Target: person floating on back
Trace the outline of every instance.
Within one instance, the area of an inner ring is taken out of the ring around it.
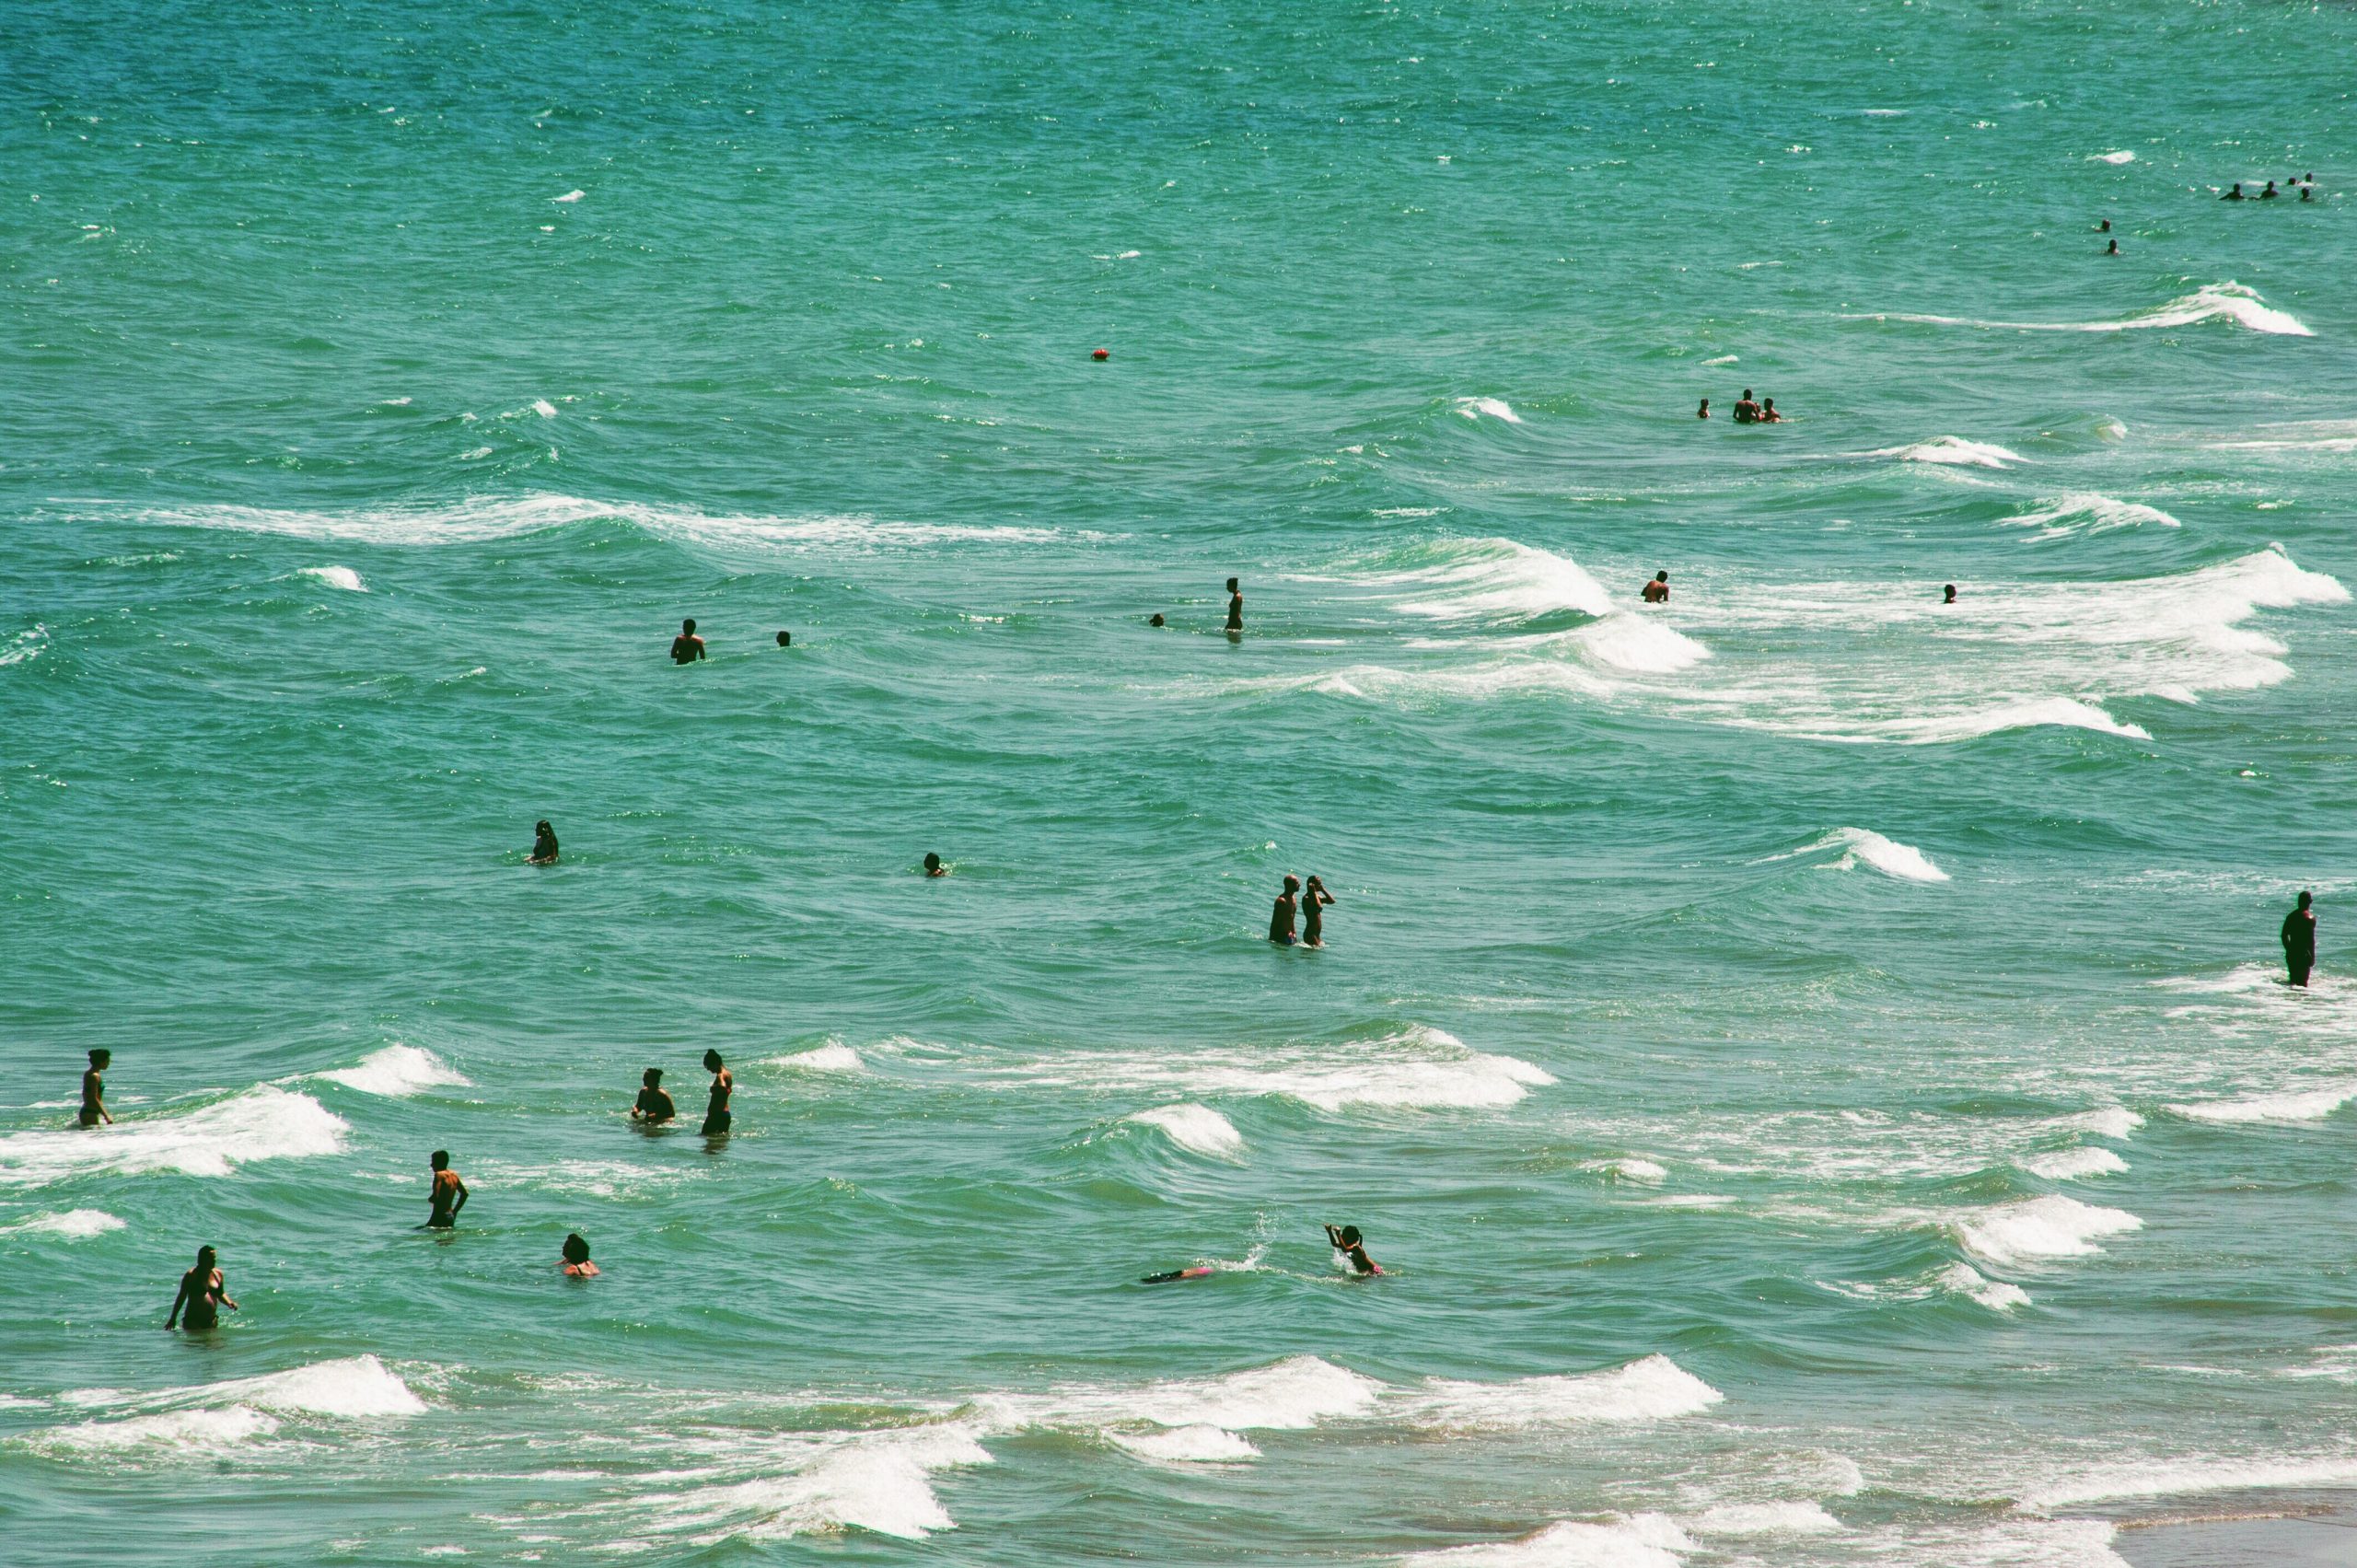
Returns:
[[[1159,1272],[1142,1277],[1140,1283],[1157,1284],[1212,1276],[1217,1271],[1211,1265],[1196,1265],[1183,1269]]]
[[[538,865],[556,864],[560,853],[558,840],[549,820],[542,819],[536,823],[534,844],[527,864]]]
[[[676,665],[684,665],[706,658],[706,648],[704,640],[696,634],[696,621],[691,618],[683,620],[681,633],[675,638],[671,647],[671,656]]]
[[[1764,399],[1759,416],[1759,423],[1780,423],[1784,418],[1776,411],[1773,397]]]
[[[1274,902],[1267,940],[1274,944],[1288,947],[1295,945],[1296,896],[1301,885],[1298,878],[1291,874],[1283,878],[1283,890]]]
[[[238,1310],[238,1304],[226,1295],[223,1273],[217,1266],[216,1249],[208,1244],[198,1249],[195,1267],[184,1272],[166,1326],[168,1330],[179,1323],[190,1331],[209,1330],[217,1326],[219,1307]]]
[[[928,852],[923,858],[923,867],[925,875],[929,877],[946,877],[949,872],[937,853]]]
[[[2305,890],[2298,894],[2297,907],[2285,917],[2281,931],[2281,939],[2284,949],[2290,985],[2307,988],[2315,961],[2316,921],[2312,906],[2312,893]]]
[[[1759,416],[1759,407],[1753,400],[1752,389],[1745,389],[1740,399],[1733,408],[1733,420],[1738,424],[1758,423]]]
[[[1243,597],[1240,592],[1239,579],[1232,576],[1226,580],[1226,588],[1230,596],[1225,629],[1231,636],[1240,636],[1243,627]]]
[[[469,1191],[458,1173],[449,1168],[449,1156],[446,1150],[436,1150],[431,1155],[430,1165],[433,1174],[430,1193],[430,1214],[424,1228],[447,1230],[455,1228],[457,1217],[469,1200]]]
[[[702,1059],[703,1068],[714,1075],[709,1090],[707,1113],[700,1131],[705,1135],[724,1135],[730,1131],[732,1120],[729,1105],[733,1086],[733,1075],[726,1067],[719,1052],[708,1050]]]
[[[1944,586],[1944,605],[1951,605],[1957,601],[1957,589],[1956,585],[1948,584]]]
[[[569,1233],[562,1246],[561,1272],[569,1277],[579,1278],[596,1277],[600,1272],[590,1257],[589,1246],[578,1233]]]
[[[657,1068],[647,1068],[643,1074],[642,1088],[638,1092],[630,1114],[632,1121],[652,1126],[668,1122],[677,1116],[676,1107],[669,1094],[660,1086],[664,1070]]]
[[[89,1050],[88,1066],[82,1077],[80,1107],[77,1117],[79,1127],[87,1128],[102,1123],[113,1125],[113,1119],[103,1104],[103,1074],[110,1064],[110,1051],[102,1048]]]
[[[1711,417],[1710,407],[1710,401],[1707,397],[1700,400],[1700,405],[1696,417],[1702,420],[1707,420]]]
[[[2241,188],[2240,182],[2236,181],[2231,187],[2220,199],[2225,201],[2242,201],[2246,199]]]
[[[1643,601],[1651,604],[1666,603],[1669,598],[1666,571],[1657,571],[1655,578],[1644,585],[1641,595]]]
[[[1308,878],[1302,899],[1303,923],[1302,945],[1310,947],[1322,947],[1322,909],[1336,902],[1318,877],[1313,874]]]
[[[1359,1228],[1354,1225],[1335,1226],[1328,1224],[1325,1227],[1330,1245],[1341,1254],[1356,1275],[1363,1277],[1380,1275],[1385,1272],[1368,1255]]]

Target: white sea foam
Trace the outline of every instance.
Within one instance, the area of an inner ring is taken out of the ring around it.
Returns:
[[[185,1397],[206,1404],[244,1403],[277,1412],[354,1418],[414,1415],[426,1410],[425,1404],[373,1353],[317,1363],[276,1373],[201,1386],[157,1398]]]
[[[831,1074],[856,1074],[867,1071],[866,1063],[854,1049],[838,1041],[830,1042],[806,1051],[769,1059],[764,1064],[804,1072]]]
[[[1742,1538],[1818,1535],[1840,1532],[1846,1527],[1819,1504],[1812,1501],[1718,1505],[1683,1521],[1685,1529],[1696,1535]]]
[[[17,1223],[0,1227],[0,1233],[53,1234],[70,1238],[85,1238],[124,1228],[126,1221],[101,1210],[79,1208],[64,1212],[36,1214]]]
[[[2006,702],[1978,710],[1933,717],[1890,719],[1877,727],[1880,737],[1917,743],[1965,740],[2013,730],[2048,726],[2083,728],[2129,738],[2150,740],[2150,732],[2140,726],[2119,720],[2095,703],[2071,698],[2052,697]]]
[[[347,592],[366,592],[366,587],[358,573],[351,568],[340,565],[329,565],[301,568],[299,575],[312,577],[332,587]]]
[[[2357,1084],[2343,1083],[2305,1090],[2293,1090],[2227,1099],[2171,1104],[2166,1108],[2173,1115],[2191,1120],[2220,1123],[2295,1123],[2323,1121],[2357,1095]]]
[[[1571,559],[1502,537],[1452,540],[1429,550],[1429,561],[1377,574],[1370,580],[1401,593],[1394,607],[1404,613],[1458,622],[1490,620],[1521,621],[1568,610],[1596,618],[1594,624],[1537,639],[1525,645],[1565,648],[1596,664],[1639,674],[1678,671],[1710,656],[1704,645],[1655,620],[1624,611],[1593,576]]]
[[[87,1453],[153,1448],[184,1454],[216,1454],[274,1434],[281,1423],[260,1411],[240,1405],[225,1409],[176,1411],[117,1421],[84,1423],[51,1428],[30,1434],[25,1441],[33,1448]]]
[[[2008,1311],[2029,1304],[2031,1299],[2026,1292],[2010,1283],[1990,1280],[1968,1264],[1958,1262],[1944,1268],[1933,1278],[1934,1288],[1944,1293],[1965,1296],[1992,1311]]]
[[[2136,155],[2131,150],[2118,149],[2089,156],[2087,161],[2100,161],[2114,165],[2125,165],[2135,161]]]
[[[1868,830],[1842,826],[1799,849],[1766,857],[1767,862],[1838,850],[1842,854],[1830,864],[1833,869],[1849,870],[1863,863],[1886,875],[1899,879],[1926,882],[1945,882],[1950,877],[1919,850]]]
[[[1523,1100],[1531,1087],[1554,1084],[1551,1074],[1518,1058],[1476,1052],[1446,1032],[1419,1026],[1378,1040],[1339,1042],[1331,1047],[1196,1051],[1181,1056],[1149,1053],[1074,1054],[1004,1072],[1024,1083],[1129,1088],[1168,1088],[1192,1095],[1285,1097],[1333,1113],[1349,1109],[1501,1109]]]
[[[1178,1146],[1198,1154],[1225,1157],[1237,1154],[1243,1147],[1243,1137],[1226,1117],[1209,1108],[1190,1101],[1151,1109],[1124,1118],[1126,1121],[1155,1127]]]
[[[368,1054],[355,1066],[321,1072],[314,1076],[366,1093],[389,1098],[406,1098],[437,1086],[470,1086],[470,1081],[427,1050],[403,1044],[393,1044]]]
[[[557,410],[547,399],[538,399],[530,406],[533,412],[542,418],[551,419],[556,417]]]
[[[956,1525],[932,1489],[930,1477],[940,1469],[993,1463],[972,1432],[957,1424],[781,1438],[753,1461],[769,1471],[731,1484],[710,1484],[702,1473],[678,1478],[702,1482],[688,1493],[653,1494],[637,1502],[669,1527],[694,1531],[699,1543],[712,1545],[737,1536],[759,1541],[853,1527],[905,1539],[919,1539]]]
[[[1201,1423],[1165,1430],[1135,1434],[1109,1434],[1111,1442],[1125,1451],[1151,1460],[1185,1463],[1236,1462],[1260,1458],[1260,1450],[1240,1435],[1215,1425]]]
[[[0,645],[0,668],[29,662],[38,657],[48,647],[47,628],[38,624],[16,633],[5,645]]]
[[[1739,362],[1738,355],[1731,354],[1707,359],[1701,362],[1704,366],[1713,366],[1736,364]]]
[[[283,1418],[318,1417],[348,1420],[412,1416],[427,1407],[373,1354],[312,1364],[283,1372],[141,1395],[105,1389],[72,1391],[64,1402],[89,1407],[121,1407],[138,1413],[49,1429],[28,1439],[35,1446],[77,1451],[158,1448],[195,1454],[221,1452],[279,1432]]]
[[[555,203],[576,203],[583,199],[586,193],[583,190],[575,189],[563,194],[549,199]]]
[[[1719,1402],[1724,1396],[1662,1354],[1652,1354],[1616,1369],[1579,1375],[1536,1376],[1494,1384],[1433,1379],[1417,1390],[1405,1390],[1385,1403],[1421,1425],[1454,1430],[1509,1430],[1599,1423],[1651,1422],[1696,1412]]]
[[[2254,331],[2270,335],[2314,336],[2308,328],[2288,313],[2266,305],[2258,292],[2233,282],[2203,285],[2195,292],[2124,319],[2080,322],[2028,322],[1910,314],[1894,315],[1888,319],[1920,323],[2003,330],[2098,333],[2187,326],[2211,320],[2226,320]]]
[[[0,1139],[0,1185],[38,1186],[74,1177],[102,1173],[132,1174],[168,1171],[200,1177],[226,1177],[236,1166],[268,1159],[326,1156],[341,1151],[348,1125],[308,1097],[265,1085],[191,1110],[118,1120],[113,1127],[19,1132]]]
[[[2041,1513],[2059,1507],[2137,1498],[2189,1495],[2216,1492],[2337,1485],[2357,1480],[2357,1458],[2334,1457],[2262,1461],[2238,1461],[2203,1458],[2105,1466],[2034,1486],[2020,1497],[2021,1507]]]
[[[2036,539],[2053,539],[2079,533],[2097,533],[2148,525],[2175,528],[2181,526],[2179,520],[2164,511],[2148,505],[2119,500],[2092,492],[2070,492],[2040,501],[2029,509],[2003,520],[2009,526],[2038,529]]]
[[[1584,1161],[1581,1168],[1597,1171],[1616,1180],[1651,1186],[1658,1185],[1666,1179],[1667,1171],[1661,1164],[1636,1156]]]
[[[1864,455],[1938,465],[2003,469],[2026,459],[2001,445],[1975,441],[1952,436],[1943,436],[1898,447],[1880,449]]]
[[[2085,1131],[2098,1136],[2123,1141],[2144,1125],[2144,1118],[2123,1106],[2110,1105],[2061,1118],[2048,1124],[2060,1130]]]
[[[2092,1176],[2124,1172],[2128,1167],[2126,1163],[2115,1151],[2101,1147],[2079,1147],[2025,1156],[2017,1162],[2021,1168],[2049,1179],[2078,1179]]]
[[[2048,1195],[1969,1212],[1954,1219],[1951,1225],[1958,1242],[1980,1258],[2000,1267],[2097,1253],[2095,1238],[2138,1230],[2143,1222],[2125,1211],[2089,1205],[2061,1195]]]
[[[1477,420],[1485,416],[1517,424],[1524,423],[1504,399],[1484,396],[1458,398],[1456,410],[1467,419]]]
[[[1296,1355],[1268,1365],[1211,1377],[1166,1380],[1128,1388],[1079,1386],[1036,1394],[1001,1393],[981,1396],[970,1407],[993,1427],[1007,1431],[1039,1426],[1110,1429],[1150,1425],[1169,1429],[1206,1426],[1227,1430],[1304,1430],[1334,1417],[1372,1411],[1384,1387],[1374,1380],[1311,1355]]]
[[[1678,1568],[1679,1553],[1694,1550],[1694,1542],[1671,1520],[1660,1515],[1643,1514],[1608,1522],[1560,1521],[1520,1539],[1457,1547],[1413,1554],[1403,1560],[1409,1563],[1432,1564],[1435,1568]]]

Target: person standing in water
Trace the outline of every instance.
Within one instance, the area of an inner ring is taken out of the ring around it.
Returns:
[[[1957,601],[1957,589],[1956,585],[1948,584],[1944,586],[1944,605],[1952,605]]]
[[[1240,590],[1238,578],[1232,576],[1226,580],[1226,588],[1230,597],[1225,625],[1226,632],[1232,636],[1240,636],[1243,627],[1243,597]]]
[[[733,1075],[726,1067],[720,1053],[708,1049],[702,1059],[703,1068],[714,1075],[709,1092],[707,1113],[701,1129],[704,1135],[726,1135],[731,1129],[732,1118],[729,1107],[733,1086]]]
[[[2308,986],[2316,955],[2316,917],[2312,906],[2312,893],[2305,890],[2298,895],[2297,907],[2285,917],[2281,931],[2281,939],[2284,949],[2290,985],[2304,988]]]
[[[1764,400],[1759,417],[1759,423],[1780,423],[1784,418],[1776,410],[1773,398],[1770,397]]]
[[[1641,593],[1642,601],[1650,604],[1666,603],[1669,598],[1666,571],[1657,571],[1654,579],[1644,585]]]
[[[1310,947],[1322,947],[1322,908],[1335,902],[1334,897],[1328,892],[1319,877],[1313,875],[1308,877],[1302,900],[1303,925],[1302,945]]]
[[[677,1116],[676,1107],[669,1094],[660,1086],[663,1072],[659,1067],[644,1070],[642,1086],[630,1114],[632,1121],[653,1126],[668,1122]]]
[[[430,1214],[424,1228],[444,1230],[454,1229],[458,1214],[469,1199],[469,1191],[458,1173],[449,1168],[449,1156],[447,1150],[435,1150],[429,1158],[433,1175],[429,1196]]]
[[[1295,945],[1296,896],[1300,888],[1299,878],[1288,874],[1283,879],[1282,893],[1275,900],[1267,938],[1272,944],[1290,947]]]
[[[110,1051],[105,1049],[93,1049],[88,1051],[88,1065],[81,1079],[81,1104],[77,1117],[79,1127],[89,1128],[103,1123],[112,1126],[113,1119],[103,1104],[103,1074],[110,1063]]]
[[[1701,420],[1707,420],[1711,418],[1710,406],[1710,400],[1702,397],[1700,401],[1700,405],[1696,417]]]
[[[1354,1225],[1345,1225],[1339,1228],[1329,1224],[1325,1227],[1330,1245],[1347,1260],[1354,1273],[1361,1277],[1381,1275],[1384,1272],[1367,1253],[1360,1229]]]
[[[1747,424],[1757,422],[1759,416],[1759,405],[1753,401],[1753,392],[1751,389],[1745,389],[1740,399],[1734,407],[1733,417],[1735,424]]]
[[[2224,201],[2242,201],[2246,199],[2241,188],[2241,183],[2237,181],[2231,186],[2230,190],[2219,199]]]
[[[569,1277],[579,1278],[596,1277],[601,1272],[590,1258],[590,1249],[585,1239],[578,1233],[569,1233],[562,1246],[561,1272]]]
[[[210,1330],[217,1326],[219,1307],[238,1310],[238,1304],[226,1295],[223,1272],[217,1266],[216,1249],[206,1244],[198,1249],[195,1267],[184,1272],[166,1326],[168,1330],[180,1322],[190,1331]]]
[[[527,864],[540,865],[555,864],[559,857],[559,843],[551,823],[544,819],[536,823],[534,844]]]
[[[685,665],[707,657],[705,641],[696,634],[696,622],[691,617],[682,621],[680,634],[676,637],[671,646],[671,656],[676,665]]]

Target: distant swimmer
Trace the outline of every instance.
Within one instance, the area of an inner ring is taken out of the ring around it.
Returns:
[[[923,867],[925,875],[929,877],[939,877],[948,876],[948,870],[937,853],[928,852],[923,858]]]
[[[671,646],[671,656],[676,664],[684,665],[703,659],[707,656],[704,640],[696,634],[696,621],[691,618],[683,620],[681,633],[675,639]]]
[[[1763,424],[1781,424],[1784,423],[1784,416],[1776,412],[1776,399],[1771,398],[1759,405],[1759,423]]]
[[[2279,195],[2275,180],[2268,180],[2259,198],[2260,200],[2277,199]]]
[[[192,1331],[210,1330],[217,1326],[219,1307],[239,1310],[235,1300],[226,1295],[223,1272],[218,1267],[215,1248],[206,1244],[198,1249],[195,1267],[184,1272],[166,1326],[168,1330],[178,1324]]]
[[[1944,597],[1943,603],[1951,605],[1956,602],[1957,597],[1957,589],[1956,585],[1950,584],[1944,586]]]
[[[81,1079],[81,1104],[77,1117],[79,1127],[87,1128],[102,1123],[113,1125],[113,1119],[103,1104],[103,1074],[110,1064],[110,1051],[101,1048],[88,1051],[88,1065]]]
[[[1656,604],[1667,602],[1670,593],[1667,581],[1666,570],[1657,572],[1654,579],[1643,585],[1641,596],[1643,602]]]
[[[1296,896],[1300,888],[1299,878],[1288,874],[1283,880],[1283,890],[1274,902],[1267,940],[1276,945],[1291,947],[1296,944],[1295,929]]]
[[[430,1165],[433,1174],[430,1194],[430,1215],[425,1227],[444,1230],[455,1228],[457,1217],[468,1201],[470,1193],[459,1175],[449,1167],[449,1154],[445,1150],[436,1150],[431,1155]]]
[[[1159,612],[1155,612],[1149,617],[1148,623],[1150,627],[1160,628],[1166,625],[1165,616]]]
[[[2238,181],[2234,183],[2228,192],[2219,199],[2225,201],[2242,201],[2246,199],[2241,188],[2241,183]]]
[[[642,1085],[630,1113],[632,1121],[652,1126],[671,1121],[677,1115],[676,1107],[668,1092],[661,1087],[663,1069],[648,1068],[643,1072]]]
[[[790,631],[781,630],[775,633],[775,643],[778,647],[783,648],[790,647],[792,643],[792,634]]]
[[[1741,398],[1733,408],[1733,420],[1741,424],[1759,422],[1760,412],[1759,405],[1754,401],[1752,389],[1745,389]]]
[[[1706,420],[1711,418],[1710,406],[1710,399],[1702,398],[1700,401],[1700,405],[1697,414],[1698,419]]]
[[[2285,952],[2289,984],[2306,989],[2315,961],[2316,923],[2310,891],[2303,891],[2298,895],[2297,907],[2285,917],[2281,931],[2281,939]]]
[[[2097,232],[2102,233],[2108,233],[2111,229],[2111,221],[2107,218],[2100,221]]]
[[[1243,628],[1243,597],[1240,592],[1239,579],[1232,576],[1226,580],[1226,589],[1230,597],[1225,629],[1230,635],[1240,635]]]
[[[577,1278],[596,1277],[601,1272],[590,1258],[590,1249],[586,1240],[577,1233],[569,1233],[563,1243],[561,1272],[567,1276]]]
[[[1322,909],[1336,901],[1317,875],[1308,877],[1302,902],[1303,921],[1302,945],[1310,947],[1322,947]]]
[[[1142,1277],[1140,1283],[1157,1284],[1212,1276],[1217,1271],[1210,1265],[1199,1265],[1184,1269],[1151,1274]]]
[[[2300,200],[2305,203],[2313,201],[2313,185],[2302,185]]]
[[[730,1099],[733,1089],[733,1075],[726,1067],[719,1052],[708,1050],[702,1060],[704,1069],[714,1075],[709,1090],[707,1112],[701,1130],[704,1135],[726,1135],[731,1129]]]
[[[1367,1253],[1360,1230],[1354,1225],[1335,1226],[1328,1224],[1325,1227],[1330,1245],[1347,1260],[1354,1273],[1362,1277],[1380,1275],[1385,1272]]]
[[[543,819],[536,824],[535,842],[527,864],[543,865],[554,864],[558,860],[560,852],[558,840],[550,822]]]
[[[2107,250],[2105,254],[2110,256],[2116,256],[2120,253],[2118,240],[2114,238],[2108,242]]]

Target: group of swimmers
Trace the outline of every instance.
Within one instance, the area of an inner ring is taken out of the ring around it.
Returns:
[[[1282,889],[1274,903],[1267,940],[1280,947],[1322,947],[1322,909],[1336,901],[1317,875],[1309,876],[1306,889],[1300,878],[1288,873],[1283,878]],[[1303,928],[1296,938],[1295,924],[1297,913]]]
[[[680,633],[675,637],[671,645],[670,656],[675,664],[686,665],[708,658],[707,643],[697,632],[697,622],[692,617],[682,620]],[[781,648],[791,647],[792,633],[784,629],[775,633],[775,645]]]
[[[1772,397],[1755,402],[1752,389],[1745,389],[1732,411],[1733,421],[1737,424],[1781,423],[1784,418],[1776,409]],[[1706,397],[1701,400],[1696,418],[1707,420],[1712,417],[1710,400]]]
[[[708,1050],[702,1058],[704,1070],[714,1075],[708,1092],[707,1110],[700,1132],[707,1137],[726,1135],[732,1128],[731,1098],[733,1094],[733,1075],[717,1050]],[[673,1121],[678,1113],[669,1093],[661,1086],[663,1069],[649,1067],[642,1073],[642,1086],[629,1113],[631,1121],[650,1129]]]
[[[2242,188],[2242,182],[2236,180],[2220,199],[2225,201],[2263,200],[2279,199],[2280,194],[2276,180],[2266,180],[2264,190],[2255,197],[2247,196]],[[2300,201],[2312,202],[2315,180],[2314,173],[2310,172],[2288,182],[2300,190]]]

